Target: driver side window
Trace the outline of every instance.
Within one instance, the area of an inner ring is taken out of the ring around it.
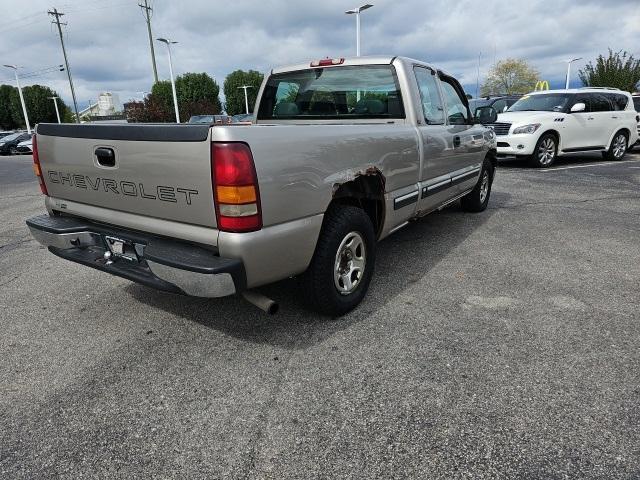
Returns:
[[[446,78],[441,78],[443,92],[445,97],[447,114],[448,119],[450,124],[455,125],[464,125],[469,123],[468,110],[464,102],[452,84]]]

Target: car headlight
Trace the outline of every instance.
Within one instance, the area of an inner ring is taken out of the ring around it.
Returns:
[[[514,128],[513,134],[532,134],[537,131],[541,124],[537,123],[535,124],[531,124],[522,126],[515,129]]]

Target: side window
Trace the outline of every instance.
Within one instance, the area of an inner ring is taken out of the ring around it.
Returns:
[[[628,102],[628,98],[624,95],[620,94],[608,93],[604,94],[611,102],[613,106],[613,109],[617,111],[621,111],[625,110]]]
[[[492,107],[496,110],[497,113],[503,113],[507,108],[508,107],[506,99],[500,99],[493,103]]]
[[[604,95],[598,94],[590,94],[591,100],[591,112],[604,112],[612,110],[612,106],[610,102]]]
[[[423,67],[414,67],[414,70],[420,95],[423,112],[427,124],[444,124],[444,110],[438,89],[435,75],[430,69]]]
[[[584,112],[587,113],[592,111],[591,106],[591,99],[590,95],[582,94],[578,94],[580,95],[575,96],[573,101],[572,106],[578,103],[583,103],[585,104],[585,108]]]
[[[468,112],[466,105],[454,87],[450,82],[443,78],[442,81],[442,85],[446,103],[447,116],[450,124],[455,125],[463,125],[469,123]]]

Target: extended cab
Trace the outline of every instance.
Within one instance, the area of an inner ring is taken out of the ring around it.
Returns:
[[[524,96],[505,112],[498,115],[498,121],[492,125],[497,136],[498,156],[512,155],[527,158],[534,167],[547,167],[552,166],[558,156],[580,152],[602,152],[603,156],[611,160],[621,160],[629,147],[633,146],[638,139],[637,123],[639,119],[630,94],[616,89],[600,88],[582,88],[578,89],[539,91]]]
[[[376,242],[419,217],[460,199],[465,210],[479,213],[487,207],[496,163],[495,134],[472,116],[463,89],[455,79],[425,62],[399,57],[365,57],[352,59],[328,59],[271,70],[259,91],[255,121],[250,125],[75,125],[39,124],[33,144],[34,162],[48,213],[26,221],[33,236],[57,256],[165,291],[205,297],[219,297],[239,293],[260,304],[251,288],[301,274],[308,302],[319,311],[338,316],[354,308],[365,295],[374,270]],[[489,108],[478,112],[486,121],[496,121],[495,110]]]

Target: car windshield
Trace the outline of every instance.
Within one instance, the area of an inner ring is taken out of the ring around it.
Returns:
[[[389,65],[367,65],[365,66],[354,66],[315,68],[272,75],[267,81],[258,112],[258,119],[281,120],[292,119],[305,120],[319,119],[334,120],[338,119],[405,118],[399,86],[394,68]]]
[[[3,142],[10,141],[17,139],[22,135],[24,134],[20,133],[14,133],[16,134],[11,134],[7,136],[2,138],[2,140]]]
[[[195,115],[197,116],[193,116],[189,119],[189,123],[212,123],[214,120],[215,116],[213,115]]]
[[[554,93],[552,94],[542,94],[526,95],[521,98],[508,109],[509,112],[520,111],[544,111],[559,112],[565,110],[569,102],[571,95],[564,93]]]
[[[640,112],[640,97],[633,97],[633,101],[635,110],[638,112]]]

